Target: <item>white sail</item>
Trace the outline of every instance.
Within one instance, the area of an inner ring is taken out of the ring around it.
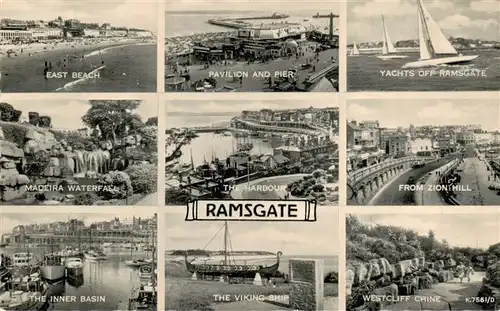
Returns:
[[[360,53],[357,46],[356,42],[353,43],[352,55],[359,55]]]
[[[423,21],[423,17],[421,9],[419,5],[418,14],[418,22],[419,38],[420,58],[421,60],[425,60],[433,58],[433,53],[430,46],[430,40],[428,40],[428,36],[425,23]]]
[[[393,44],[391,40],[385,23],[384,16],[382,16],[383,30],[384,34],[383,32],[384,37],[383,54],[394,53],[398,52],[397,51]]]
[[[418,0],[418,4],[421,10],[421,19],[422,23],[426,26],[427,30],[432,46],[432,48],[435,54],[451,54],[458,55],[456,50],[440,29],[439,25],[435,22],[430,14],[424,6],[421,0]]]

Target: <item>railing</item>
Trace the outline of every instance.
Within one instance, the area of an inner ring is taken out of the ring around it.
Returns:
[[[299,133],[308,134],[316,133],[318,131],[311,129],[307,129],[288,127],[274,126],[270,125],[266,125],[254,122],[238,119],[238,121],[244,123],[248,125],[276,131],[278,130],[283,131]]]
[[[363,168],[352,172],[348,174],[348,179],[350,183],[355,183],[367,176],[391,166],[395,165],[409,162],[422,161],[422,160],[426,161],[430,161],[435,158],[406,157],[405,158],[395,159],[378,163],[369,167]]]
[[[444,184],[444,178],[461,163],[457,160],[453,160],[455,161],[446,164],[444,169],[440,176],[439,181],[440,184]],[[448,205],[460,205],[460,202],[457,200],[452,196],[447,195],[444,190],[440,190],[440,194],[444,200]]]

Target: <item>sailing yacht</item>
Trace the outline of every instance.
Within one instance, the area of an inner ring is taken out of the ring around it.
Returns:
[[[407,58],[408,56],[400,54],[395,54],[399,51],[395,48],[390,38],[385,22],[384,16],[382,14],[383,35],[383,42],[382,55],[378,55],[377,57],[382,60],[395,59]]]
[[[420,51],[420,58],[418,61],[406,63],[402,68],[419,68],[443,65],[450,65],[467,63],[477,58],[479,55],[463,55],[458,53],[443,33],[438,25],[424,6],[421,0],[417,0],[418,12],[419,39]]]
[[[350,52],[349,56],[359,56],[360,54],[360,53],[357,46],[356,42],[353,43],[353,47],[350,51]]]

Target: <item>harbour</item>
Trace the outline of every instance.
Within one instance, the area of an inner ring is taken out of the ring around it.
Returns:
[[[0,294],[0,308],[7,310],[70,310],[76,307],[80,310],[156,310],[156,235],[156,222],[155,218],[125,217],[121,220],[108,216],[111,221],[95,221],[88,225],[88,217],[82,216],[86,220],[70,219],[63,221],[59,214],[50,215],[60,221],[56,222],[17,225],[12,228],[12,232],[2,232],[1,265],[3,290]],[[2,215],[4,223],[11,223],[18,215]],[[14,309],[20,303],[24,309]],[[32,286],[36,280],[38,290]],[[25,283],[28,289],[22,289]]]
[[[336,152],[338,144],[338,107],[313,108],[245,110],[224,115],[217,116],[217,109],[222,109],[227,104],[222,102],[214,112],[205,114],[169,113],[167,117],[171,126],[186,124],[185,126],[167,129],[165,199],[167,204],[185,204],[189,198],[198,199],[216,198],[251,199],[265,198],[270,200],[314,197],[316,194],[319,204],[336,204],[338,192],[337,178],[338,170],[338,160]],[[311,191],[305,190],[310,175],[320,179],[322,184]],[[299,122],[295,119],[305,117],[317,120],[313,122],[304,120]]]

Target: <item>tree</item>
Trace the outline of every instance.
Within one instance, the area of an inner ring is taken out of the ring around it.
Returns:
[[[110,139],[116,144],[119,138],[123,138],[132,129],[136,129],[142,122],[137,114],[133,114],[133,111],[139,107],[141,101],[137,100],[91,100],[90,103],[91,107],[82,118],[82,121],[88,126],[93,129],[97,128],[100,130],[102,139]]]
[[[0,111],[1,115],[0,116],[0,120],[10,122],[18,122],[22,113],[20,110],[16,110],[13,106],[5,102],[1,102],[0,105]]]
[[[146,120],[146,125],[151,126],[158,126],[158,117],[150,117],[152,118],[148,118],[147,122]]]

